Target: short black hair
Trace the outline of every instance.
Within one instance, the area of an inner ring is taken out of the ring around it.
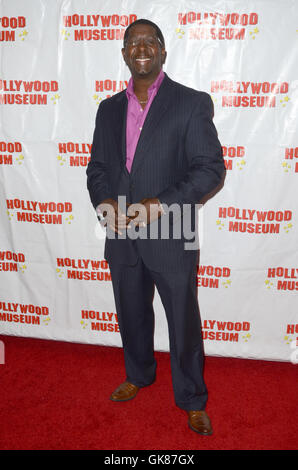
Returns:
[[[129,25],[125,31],[123,43],[125,48],[128,37],[130,29],[134,26],[140,24],[145,24],[151,26],[155,29],[157,36],[163,48],[164,46],[165,48],[165,42],[164,37],[160,29],[156,24],[149,20],[145,19],[138,19]]]

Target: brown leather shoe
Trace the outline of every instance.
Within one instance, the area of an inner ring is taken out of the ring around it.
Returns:
[[[206,435],[206,436],[210,435],[214,432],[213,431],[210,419],[205,411],[189,411],[188,414],[189,419],[188,420],[188,424],[190,428],[191,429],[196,432],[202,435]]]
[[[113,401],[119,402],[123,401],[127,401],[133,399],[136,395],[140,388],[134,385],[129,382],[124,382],[113,392],[110,398]]]

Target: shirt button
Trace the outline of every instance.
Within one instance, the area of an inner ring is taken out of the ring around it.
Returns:
[[[139,129],[141,132],[142,128],[142,127],[140,127]]]

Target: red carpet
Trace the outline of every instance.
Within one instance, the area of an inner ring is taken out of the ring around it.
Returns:
[[[170,371],[169,353],[156,353],[158,364],[156,384],[140,391],[134,400],[120,404],[109,400],[110,393],[124,378],[122,349],[15,337],[0,336],[5,345],[5,365],[0,365],[1,383],[1,403],[0,450],[61,450],[100,450],[171,450],[220,449],[243,450],[264,449],[288,450],[297,449],[298,440],[297,411],[297,366],[290,363],[284,363],[225,358],[207,357],[205,377],[209,391],[208,411],[214,427],[214,434],[209,437],[203,437],[188,429],[186,413],[176,407],[173,400]]]

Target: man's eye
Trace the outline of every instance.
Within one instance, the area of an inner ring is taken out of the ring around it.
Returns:
[[[152,38],[151,39],[147,39],[143,41],[141,40],[134,40],[128,41],[127,45],[130,47],[136,47],[142,42],[144,42],[145,45],[150,47],[154,47],[156,45],[157,41],[156,39]]]

